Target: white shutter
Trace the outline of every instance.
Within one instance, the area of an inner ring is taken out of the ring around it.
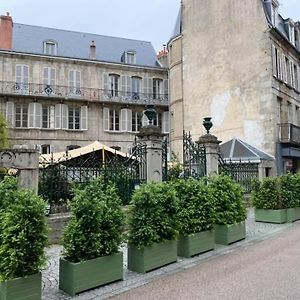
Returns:
[[[142,127],[147,126],[149,123],[149,121],[146,115],[143,113],[142,120]]]
[[[125,94],[126,90],[126,76],[123,76],[122,74],[121,79],[121,88],[122,94]]]
[[[55,153],[55,146],[54,145],[50,145],[50,153]]]
[[[75,78],[74,73],[75,71],[74,70],[70,70],[69,73],[69,87],[74,87],[74,81],[75,83],[74,76]]]
[[[121,117],[120,115],[121,119],[121,131],[127,131],[127,109],[121,109],[121,115],[120,113]]]
[[[34,127],[37,128],[41,128],[42,126],[42,105],[39,103],[34,103]]]
[[[37,144],[36,143],[35,148],[39,153],[40,155],[42,153],[42,149],[41,145]]]
[[[164,89],[164,95],[165,99],[168,99],[169,88],[169,84],[168,79],[164,79],[163,81]]]
[[[6,102],[6,120],[8,123],[10,127],[14,127],[15,125],[15,121],[14,123],[15,118],[14,103],[12,102]]]
[[[62,129],[68,129],[68,106],[64,104],[63,103],[61,107],[62,111],[61,120],[61,125]]]
[[[56,104],[55,107],[55,129],[61,129],[62,126],[61,125],[62,108],[62,104]]]
[[[30,103],[28,109],[28,128],[34,128],[34,104],[36,103]]]
[[[169,112],[167,111],[168,112],[163,112],[162,128],[163,133],[169,133],[170,131],[170,127]]]
[[[130,76],[126,76],[126,91],[129,93],[131,93],[132,89],[131,88],[131,84],[132,80]]]
[[[273,72],[273,76],[276,77],[277,77],[277,72],[276,57],[276,49],[274,45],[272,45],[272,54],[271,52],[272,58]]]
[[[81,110],[80,117],[81,118],[80,123],[81,130],[87,130],[88,128],[88,107],[86,106],[81,106]]]
[[[23,73],[22,70],[22,65],[16,65],[16,83],[22,83],[22,76],[23,78],[22,73]]]
[[[128,132],[132,131],[132,111],[131,109],[127,109],[127,131],[130,131]]]
[[[55,68],[51,68],[50,71],[50,85],[52,86],[56,85],[56,70]]]
[[[103,110],[103,129],[104,131],[108,131],[109,129],[109,108],[104,107]]]
[[[282,76],[283,78],[282,73],[282,55],[280,51],[278,49],[277,54],[277,59],[278,67],[277,65],[278,71],[278,79],[282,80],[283,79]]]
[[[23,83],[26,85],[28,85],[29,81],[29,67],[25,65],[23,67]],[[24,87],[24,88],[28,89],[28,86]]]
[[[281,75],[282,73],[281,78],[285,83],[288,83],[288,75],[286,63],[286,59],[285,55],[282,54],[281,57],[281,67],[282,65],[281,70],[282,70]]]
[[[76,73],[75,84],[76,88],[80,89],[81,85],[81,72],[80,71],[76,71]]]
[[[297,67],[298,77],[297,75],[298,79],[298,91],[300,91],[300,67]]]
[[[108,74],[104,73],[103,76],[103,87],[105,92],[107,92],[109,89],[109,82],[108,84],[109,79]]]
[[[49,121],[49,128],[53,129],[54,127],[55,129],[55,106],[50,106],[49,111],[50,114],[49,119],[50,123]]]
[[[49,83],[49,68],[44,68],[43,71],[43,83],[44,85],[48,85]]]
[[[293,62],[291,61],[289,61],[289,65],[291,77],[291,81],[290,82],[292,87],[296,86],[295,85],[294,74]]]

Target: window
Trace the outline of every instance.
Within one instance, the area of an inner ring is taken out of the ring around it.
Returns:
[[[51,149],[50,151],[51,148],[50,145],[44,144],[46,145],[41,145],[41,154],[50,154],[51,153]]]
[[[159,79],[153,79],[153,99],[161,99],[163,92],[162,93],[163,84],[163,80]]]
[[[294,88],[298,90],[299,89],[298,82],[298,70],[296,65],[294,63],[293,67],[294,79]]]
[[[69,90],[71,95],[74,96],[81,96],[80,85],[81,87],[81,75],[80,71],[72,70],[70,70],[69,73]]]
[[[162,128],[162,114],[160,113],[156,113],[156,114],[153,119],[152,124],[161,128]],[[143,113],[142,120],[142,126],[145,126],[149,125],[149,121],[146,115],[144,114]]]
[[[141,85],[142,79],[138,77],[132,77],[131,81],[132,83],[132,96],[134,100],[135,98],[137,101],[140,97],[141,89]]]
[[[278,7],[279,5],[278,0],[273,0],[272,3],[272,5],[271,10],[272,8],[271,15],[271,21],[274,27],[275,26],[277,25]]]
[[[135,64],[136,62],[136,55],[134,51],[127,51],[125,54],[125,63],[130,64]]]
[[[47,129],[52,129],[54,128],[55,114],[55,106],[49,106],[43,105],[42,108],[42,128]]]
[[[120,115],[118,110],[110,110],[109,117],[109,130],[112,131],[119,131],[120,129]]]
[[[68,145],[66,148],[67,152],[68,151],[74,150],[80,148],[80,146],[76,145]]]
[[[45,41],[44,44],[44,48],[43,50],[44,54],[51,55],[57,55],[57,43],[53,41]]]
[[[292,44],[295,45],[295,29],[294,24],[290,23],[289,26],[289,39]]]
[[[284,69],[285,67],[284,72],[284,76],[286,76],[286,80],[283,80],[286,82],[291,85],[292,85],[292,79],[289,59],[286,56],[285,58],[285,62]]]
[[[80,108],[78,107],[69,107],[68,110],[68,129],[75,130],[79,130],[80,128]]]
[[[28,105],[24,104],[16,104],[15,107],[15,127],[18,128],[27,128],[28,126]]]
[[[119,93],[119,77],[121,76],[114,74],[110,74],[109,77],[109,92],[111,97],[117,97]]]
[[[139,132],[141,128],[142,124],[142,119],[143,113],[141,112],[132,112],[132,127],[131,131],[134,132]]]
[[[54,91],[54,87],[56,84],[56,69],[54,68],[47,67],[43,69],[43,76],[44,92],[48,95],[52,94]]]
[[[28,93],[29,87],[29,67],[26,65],[16,65],[16,86],[15,88],[21,93]]]
[[[103,127],[104,131],[116,131],[129,132],[132,130],[133,124],[132,126],[133,120],[133,114],[131,110],[126,108],[120,110],[114,109],[110,109],[105,107],[103,110]]]

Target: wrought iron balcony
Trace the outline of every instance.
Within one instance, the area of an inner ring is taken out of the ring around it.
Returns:
[[[280,124],[279,125],[279,141],[282,143],[296,144],[300,144],[300,127],[295,125],[291,123],[282,123]]]
[[[81,88],[54,85],[36,84],[34,83],[24,84],[13,82],[0,81],[0,94],[5,95],[16,95],[40,97],[66,99],[74,99],[95,102],[106,102],[143,104],[168,105],[168,94],[160,94],[129,92],[91,88]]]

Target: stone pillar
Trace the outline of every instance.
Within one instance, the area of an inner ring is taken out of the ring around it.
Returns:
[[[141,128],[140,132],[137,134],[140,143],[146,144],[146,170],[147,182],[162,182],[162,143],[164,135],[161,132],[160,128],[156,126],[152,125],[148,125]]]
[[[222,142],[218,140],[216,136],[212,135],[208,133],[199,138],[198,142],[200,145],[205,147],[206,151],[206,167],[207,175],[210,176],[214,176],[218,175],[219,171],[219,159],[220,149],[219,144]]]
[[[13,175],[18,175],[18,181],[20,186],[24,188],[28,188],[32,190],[37,194],[38,188],[39,162],[39,154],[36,150],[20,149],[14,149],[12,150],[4,150],[0,151],[0,166],[8,170],[8,174]]]

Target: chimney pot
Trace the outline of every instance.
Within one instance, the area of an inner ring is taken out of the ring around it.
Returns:
[[[92,40],[90,46],[90,59],[94,59],[95,61],[96,57],[96,45],[94,40]]]

